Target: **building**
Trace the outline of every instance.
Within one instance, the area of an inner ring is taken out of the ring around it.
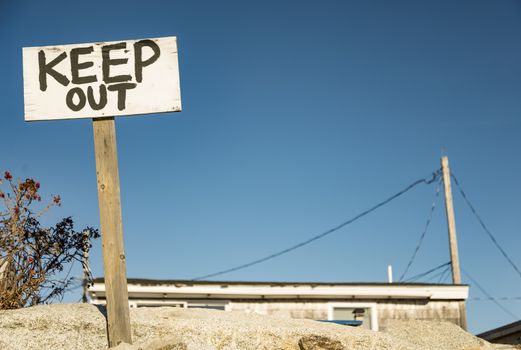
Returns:
[[[420,283],[315,283],[293,282],[242,282],[128,279],[129,307],[146,307],[169,306],[188,308],[195,307],[217,309],[228,311],[241,311],[319,320],[342,320],[352,324],[359,324],[363,327],[376,330],[389,319],[409,319],[442,320],[461,325],[465,316],[460,315],[460,303],[468,298],[469,285],[424,284]],[[92,304],[105,304],[105,287],[103,279],[95,279],[88,292]]]
[[[491,343],[512,344],[516,345],[521,343],[521,320],[487,331],[476,336],[479,337]]]

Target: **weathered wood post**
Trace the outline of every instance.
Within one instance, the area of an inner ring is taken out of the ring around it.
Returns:
[[[103,257],[104,262],[108,325],[108,339],[110,347],[116,347],[120,342],[132,343],[131,334],[126,273],[126,267],[123,234],[117,152],[115,125],[114,118],[93,119],[95,155],[101,231]]]
[[[452,276],[453,284],[461,284],[461,277],[459,261],[457,240],[455,219],[453,203],[451,187],[450,171],[448,157],[444,155],[441,159],[441,163],[444,187],[445,200],[445,204],[448,227],[449,244],[451,263]],[[463,329],[467,330],[466,306],[464,301],[459,301],[460,319],[460,325]]]

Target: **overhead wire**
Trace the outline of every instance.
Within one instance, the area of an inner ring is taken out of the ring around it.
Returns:
[[[450,264],[443,269],[437,273],[425,279],[425,282],[430,282],[434,280],[439,277],[440,277],[440,281],[441,280],[441,279],[447,271],[449,268],[450,270]],[[439,281],[437,282],[438,284],[439,282]],[[427,277],[426,275],[425,277]],[[419,280],[418,282],[420,282]]]
[[[517,300],[521,301],[521,296],[516,296],[518,297],[489,297],[483,298],[477,297],[469,298],[469,300],[478,301],[490,301],[494,300],[501,301],[512,301]]]
[[[442,282],[446,282],[444,281],[448,280],[450,281],[452,278],[451,268],[450,267],[447,271],[447,273]]]
[[[464,200],[482,227],[494,244],[520,277],[521,277],[521,271],[502,247],[494,236],[488,228],[474,207],[471,203],[459,182],[454,174],[452,172],[451,176]]]
[[[520,317],[513,313],[502,305],[498,300],[494,298],[481,286],[477,280],[472,277],[466,270],[462,268],[463,273],[464,273],[479,290],[491,301],[502,310],[510,316],[514,318],[514,319],[519,321]]]
[[[447,271],[449,268],[450,270],[450,265],[449,265],[442,270],[426,279],[426,280],[424,281],[429,282],[436,280],[438,278],[439,278],[437,283],[441,283],[439,281]]]
[[[440,193],[441,185],[441,177],[436,188],[435,197],[432,203],[429,215],[420,238],[414,251],[404,271],[399,279],[399,282],[403,280],[406,274],[412,265],[425,237],[429,227],[432,220],[433,214],[435,210],[437,201]]]
[[[404,281],[405,282],[413,282],[417,281],[422,278],[427,276],[432,273],[445,267],[450,265],[452,263],[449,261],[424,272],[417,275],[411,277]]]
[[[327,236],[356,221],[385,205],[409,191],[420,184],[430,184],[438,180],[441,174],[441,169],[438,169],[428,177],[417,180],[393,195],[346,221],[345,221],[338,225],[306,240],[284,249],[247,263],[212,273],[193,278],[192,280],[202,280],[214,277],[236,271],[256,265],[267,261],[288,253]]]
[[[445,281],[448,276],[450,275],[451,265],[449,265],[442,273],[438,281],[438,285],[439,284]]]

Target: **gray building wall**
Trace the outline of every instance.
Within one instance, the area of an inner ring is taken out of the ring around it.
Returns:
[[[330,306],[339,303],[345,303],[376,304],[377,316],[379,327],[385,327],[385,321],[393,319],[400,319],[404,320],[409,319],[432,320],[448,321],[458,325],[460,324],[460,314],[458,301],[447,301],[391,300],[350,300],[320,301],[305,301],[301,300],[288,302],[272,301],[231,301],[225,310],[234,311],[240,311],[253,312],[261,314],[274,315],[286,317],[322,320],[328,320],[328,310]]]
[[[440,320],[451,322],[457,325],[460,325],[460,316],[459,301],[421,301],[399,300],[391,300],[393,301],[379,302],[378,305],[378,315],[381,326],[385,327],[385,320],[396,319],[404,320],[408,319],[427,320]]]

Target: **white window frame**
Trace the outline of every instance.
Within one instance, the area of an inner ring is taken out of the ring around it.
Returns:
[[[181,301],[159,300],[147,300],[143,299],[145,300],[135,300],[129,301],[129,307],[131,308],[135,308],[151,306],[156,307],[172,307],[187,308],[187,304],[185,301]]]
[[[371,330],[376,331],[379,329],[378,320],[377,303],[350,302],[332,302],[327,304],[327,314],[328,320],[334,320],[333,316],[335,308],[369,308],[371,311]]]
[[[212,300],[191,300],[186,302],[186,308],[192,308],[203,307],[212,305],[217,306],[224,306],[224,311],[231,311],[231,302],[228,300],[218,300],[220,301]]]

